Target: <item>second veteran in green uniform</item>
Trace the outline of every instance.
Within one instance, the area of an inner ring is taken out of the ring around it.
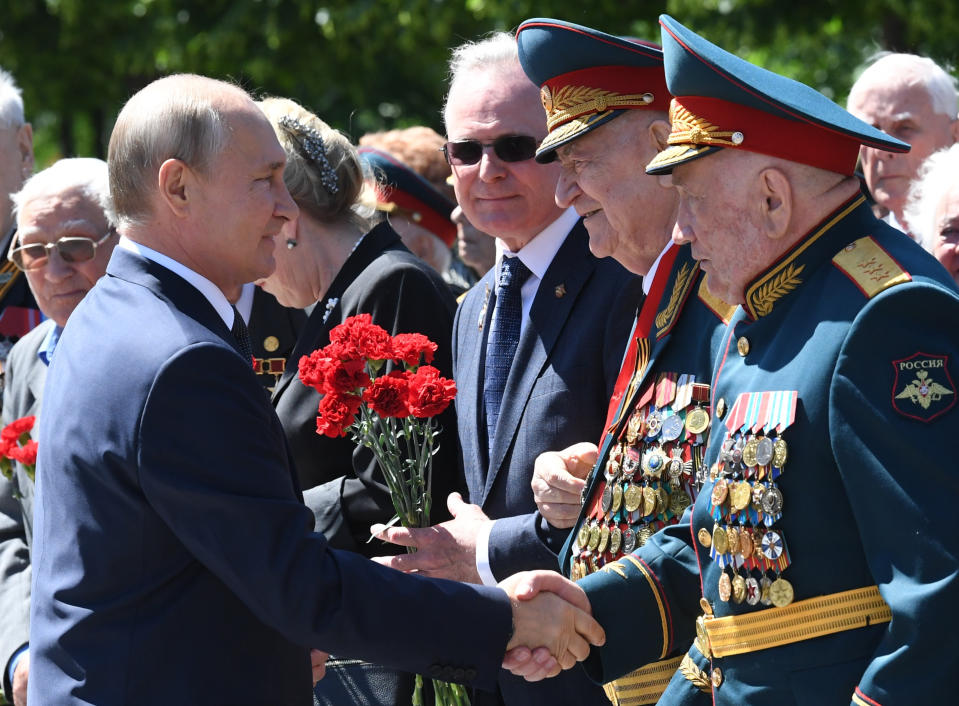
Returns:
[[[521,24],[516,37],[523,69],[540,88],[550,131],[537,152],[537,161],[559,160],[563,169],[556,190],[560,207],[573,207],[585,218],[593,254],[613,257],[632,271],[644,275],[645,300],[639,311],[610,406],[597,463],[584,490],[582,509],[559,560],[563,572],[577,580],[632,551],[663,526],[676,523],[695,496],[706,470],[702,463],[709,426],[709,382],[713,360],[733,308],[711,295],[688,246],[669,242],[678,202],[674,191],[638,169],[667,144],[669,100],[659,47],[621,39],[586,27],[551,19],[532,19]],[[610,701],[621,706],[656,703],[691,642],[674,642],[672,633],[667,641],[652,639],[658,651],[643,668],[606,686]],[[670,703],[708,703],[708,697],[693,685],[683,683],[671,690]],[[543,509],[543,516],[558,528],[572,526]],[[546,504],[558,489],[534,485],[534,495],[543,490]],[[549,455],[559,460],[571,457],[571,449]],[[575,447],[582,456],[596,454],[595,447],[584,454],[581,443]],[[551,460],[540,457],[538,468]]]
[[[956,380],[959,373],[959,293],[942,268],[908,238],[874,218],[853,174],[860,145],[901,152],[909,147],[861,122],[811,89],[739,60],[665,16],[661,17],[667,82],[672,93],[670,145],[647,166],[648,173],[670,173],[680,199],[675,240],[690,244],[716,295],[741,304],[724,338],[712,383],[713,429],[706,456],[708,478],[694,506],[678,525],[657,534],[643,548],[580,581],[609,639],[586,660],[589,673],[604,682],[660,655],[661,649],[646,637],[657,634],[696,641],[675,679],[711,687],[715,704],[899,704],[955,702],[952,682],[959,653],[957,496],[959,479],[949,446],[959,434]],[[695,622],[687,617],[696,606],[703,612]]]

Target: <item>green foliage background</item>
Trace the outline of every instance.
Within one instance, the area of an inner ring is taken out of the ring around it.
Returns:
[[[668,0],[657,2],[618,0],[203,0],[3,0],[0,10],[0,66],[12,71],[23,88],[28,117],[34,124],[40,167],[62,156],[104,156],[112,122],[126,98],[155,77],[184,70],[234,80],[257,93],[292,96],[355,139],[367,131],[424,123],[441,131],[440,108],[445,88],[445,64],[450,48],[493,30],[511,30],[529,16],[550,16],[581,23],[612,33],[659,39],[658,15],[665,11],[718,44],[754,62],[807,83],[843,102],[859,65],[879,49],[919,52],[952,66],[959,51],[959,2],[952,0]]]

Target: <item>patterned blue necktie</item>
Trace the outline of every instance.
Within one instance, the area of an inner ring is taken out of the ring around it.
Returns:
[[[252,361],[253,356],[251,339],[246,324],[237,309],[233,306],[234,318],[231,332],[236,340],[241,353],[248,361]]]
[[[532,273],[517,257],[503,257],[499,276],[499,289],[489,329],[486,353],[484,391],[488,437],[488,448],[491,450],[507,379],[520,336],[522,311],[521,288]]]

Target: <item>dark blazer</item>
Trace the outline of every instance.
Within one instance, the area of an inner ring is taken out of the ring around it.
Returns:
[[[439,346],[433,364],[449,377],[452,373],[450,342],[455,305],[448,286],[436,272],[405,248],[394,230],[384,221],[369,232],[338,273],[324,298],[315,306],[291,354],[287,368],[273,392],[273,403],[284,429],[307,505],[315,512],[316,530],[322,532],[333,547],[375,556],[403,550],[379,541],[368,543],[370,524],[387,521],[395,514],[387,485],[369,450],[358,449],[350,437],[330,438],[316,434],[317,407],[322,396],[298,380],[297,367],[300,357],[329,344],[329,331],[350,316],[369,312],[373,321],[391,334],[417,332],[426,335]],[[432,521],[447,520],[446,498],[450,491],[463,489],[462,475],[458,472],[455,415],[452,408],[439,419],[445,431],[439,435],[440,450],[434,458]]]
[[[304,310],[282,306],[273,295],[263,290],[259,287],[255,287],[250,319],[247,324],[254,356],[258,363],[258,379],[270,394],[284,370],[285,365],[307,320],[307,314]]]
[[[312,704],[308,647],[371,660],[408,671],[493,685],[510,628],[510,607],[502,591],[406,575],[380,567],[352,553],[331,550],[323,535],[312,532],[312,513],[303,506],[280,423],[226,326],[206,299],[179,275],[118,247],[103,277],[72,314],[49,370],[41,422],[45,431],[40,447],[34,515],[35,542],[31,621],[30,702],[38,704],[111,704],[188,702],[210,704]]]
[[[454,346],[455,379],[459,390],[456,405],[465,472],[471,500],[497,521],[489,538],[490,569],[498,580],[525,569],[559,569],[556,556],[569,531],[550,528],[536,511],[530,484],[535,458],[544,451],[560,449],[580,441],[598,442],[606,410],[636,309],[642,298],[641,281],[611,259],[598,260],[589,251],[587,233],[581,221],[574,226],[548,268],[538,290],[507,381],[493,448],[488,447],[483,395],[486,337],[495,303],[494,268],[468,292],[457,313]],[[507,704],[604,703],[603,689],[589,682],[578,669],[556,678],[532,686],[503,670],[499,684]]]
[[[12,346],[23,336],[40,322],[42,315],[38,308],[34,297],[29,287],[25,274],[7,260],[7,254],[15,233],[15,228],[0,242],[0,362],[4,361]],[[3,379],[0,374],[0,386]]]
[[[29,639],[29,607],[31,572],[30,561],[34,483],[19,464],[15,464],[14,475],[10,480],[0,476],[0,666],[4,693],[8,701],[12,701],[11,687],[8,671],[10,659]],[[3,426],[17,419],[38,413],[48,366],[38,358],[38,351],[48,333],[55,325],[52,320],[47,320],[28,333],[13,346],[7,359],[2,422]],[[37,438],[39,426],[35,425],[32,437]]]

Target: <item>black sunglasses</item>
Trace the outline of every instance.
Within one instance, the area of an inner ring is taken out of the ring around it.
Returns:
[[[449,164],[459,166],[477,164],[482,157],[485,148],[491,146],[497,157],[504,162],[519,162],[531,159],[535,154],[538,144],[538,140],[532,136],[524,135],[511,135],[499,137],[488,143],[473,139],[453,141],[447,142],[441,149],[444,153]]]
[[[10,261],[21,270],[30,270],[42,267],[47,264],[50,250],[55,248],[60,256],[65,262],[74,264],[92,260],[96,254],[97,247],[115,234],[115,230],[111,228],[104,236],[95,241],[87,237],[75,236],[65,236],[52,243],[37,243],[22,245],[11,250],[9,257]]]

